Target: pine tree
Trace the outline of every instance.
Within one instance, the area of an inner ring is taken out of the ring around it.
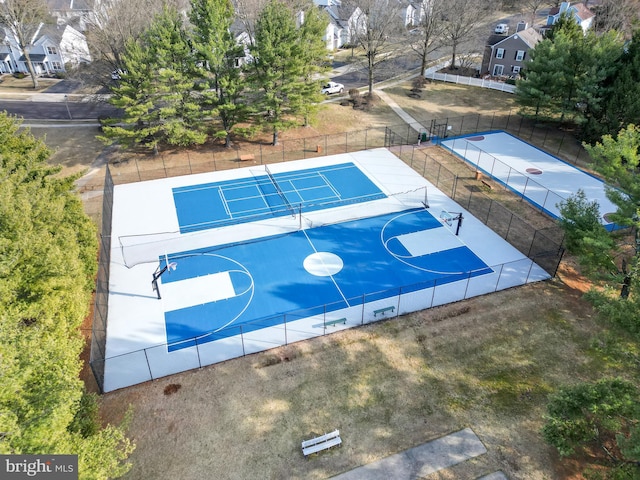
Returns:
[[[326,51],[318,49],[315,39],[318,28],[317,18],[311,17],[312,27],[297,29],[293,13],[285,4],[277,0],[272,0],[261,13],[256,24],[256,38],[251,50],[253,58],[248,70],[250,80],[257,91],[255,105],[260,117],[260,124],[272,131],[274,145],[278,144],[278,136],[280,132],[297,125],[296,115],[306,115],[309,104],[317,99],[313,90],[313,84],[310,74],[326,58]]]
[[[106,143],[119,142],[126,146],[140,144],[157,152],[159,143],[164,142],[170,145],[185,146],[204,143],[207,138],[203,121],[209,112],[202,110],[194,92],[197,75],[195,61],[180,14],[176,10],[166,9],[156,18],[138,41],[128,41],[122,58],[124,69],[119,85],[113,88],[110,102],[124,111],[124,118],[110,119],[103,129],[104,135],[100,137]]]
[[[595,141],[605,134],[614,135],[621,129],[629,124],[640,125],[640,83],[638,79],[640,75],[640,29],[634,32],[632,40],[625,45],[620,47],[621,55],[618,62],[613,65],[608,77],[601,84],[602,100],[596,107],[590,108],[587,121],[584,127],[585,133],[585,140],[589,142]]]
[[[530,111],[535,118],[542,117],[551,117],[555,111],[554,105],[556,93],[555,86],[559,80],[560,74],[559,67],[565,59],[565,55],[559,55],[556,51],[555,44],[550,40],[546,39],[536,45],[525,62],[521,79],[516,81],[516,96],[517,102],[523,109],[523,113],[528,114]]]
[[[88,398],[79,379],[83,341],[79,329],[89,310],[96,267],[97,245],[95,227],[85,214],[79,198],[74,192],[74,178],[61,178],[55,175],[60,170],[48,165],[49,149],[5,113],[0,116],[0,236],[0,454],[79,454],[80,478],[95,479],[117,478],[130,468],[124,462],[134,448],[120,428],[110,426],[102,428],[83,406]],[[75,428],[82,424],[88,428]]]
[[[235,125],[247,119],[249,109],[243,98],[243,93],[246,87],[245,79],[235,61],[245,56],[244,47],[237,44],[230,30],[234,15],[233,6],[229,0],[192,0],[190,18],[193,25],[192,40],[198,62],[200,62],[205,90],[200,98],[202,107],[211,109],[220,119],[222,128],[215,132],[214,137],[225,139],[225,146],[230,147],[230,136]],[[211,95],[207,94],[208,90],[214,93]]]
[[[327,71],[326,63],[327,51],[325,43],[322,39],[328,23],[328,19],[325,12],[318,9],[313,4],[309,4],[303,12],[304,20],[299,29],[299,44],[305,58],[303,62],[302,82],[299,87],[297,98],[301,105],[293,107],[303,116],[303,124],[308,126],[319,109],[319,103],[324,99],[321,90],[323,81],[322,74]]]

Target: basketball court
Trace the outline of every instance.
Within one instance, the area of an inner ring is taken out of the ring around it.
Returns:
[[[549,275],[384,148],[313,159],[179,177],[116,186],[114,192],[104,391],[109,391],[156,378],[399,315],[549,278]]]
[[[615,212],[617,208],[606,196],[605,185],[603,181],[503,131],[496,131],[450,138],[440,141],[441,145],[471,164],[478,170],[504,185],[555,219],[560,217],[559,204],[582,189],[588,200],[598,202],[603,225],[610,231],[618,227],[608,219],[608,215]]]

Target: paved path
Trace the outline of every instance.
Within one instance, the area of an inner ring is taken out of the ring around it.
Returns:
[[[462,430],[363,466],[334,477],[333,480],[414,480],[486,453],[486,449],[480,440],[470,428]]]
[[[405,122],[414,129],[419,132],[426,132],[428,133],[427,129],[416,120],[407,113],[392,99],[381,89],[375,89],[374,92]]]

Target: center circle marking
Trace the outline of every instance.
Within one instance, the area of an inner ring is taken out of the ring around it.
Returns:
[[[324,277],[334,275],[340,272],[344,265],[342,259],[338,256],[329,252],[316,252],[306,257],[303,263],[303,265],[306,271],[315,276]]]

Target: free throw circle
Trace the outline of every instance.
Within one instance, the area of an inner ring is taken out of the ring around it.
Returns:
[[[316,252],[306,257],[303,263],[304,268],[312,275],[324,277],[336,274],[342,270],[344,264],[341,258],[333,253],[325,252]]]

